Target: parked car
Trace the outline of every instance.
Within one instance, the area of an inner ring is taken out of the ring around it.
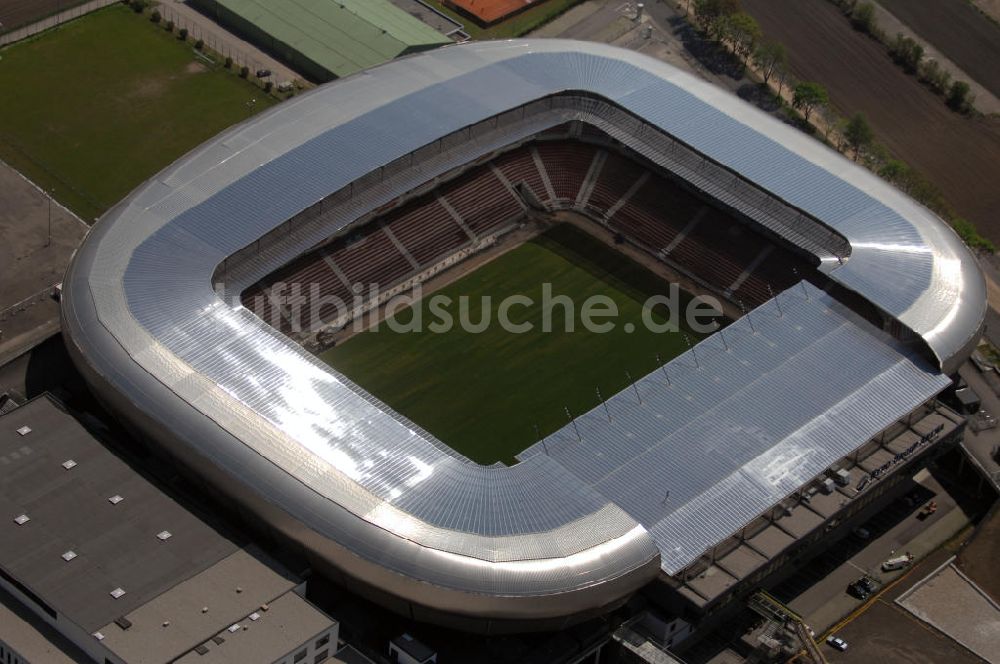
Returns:
[[[827,638],[826,643],[830,646],[842,652],[847,650],[848,646],[847,642],[840,638],[831,635]]]
[[[261,69],[256,71],[256,77],[260,79],[270,77],[273,73],[267,69]]]
[[[882,567],[883,571],[892,571],[902,569],[909,566],[913,560],[913,556],[908,553],[891,558],[882,563]]]
[[[847,590],[848,594],[855,598],[863,601],[868,599],[874,591],[874,584],[871,584],[865,577],[849,584]]]
[[[860,540],[865,541],[871,539],[871,534],[868,529],[863,527],[858,527],[860,528],[855,528],[852,532],[855,537]]]

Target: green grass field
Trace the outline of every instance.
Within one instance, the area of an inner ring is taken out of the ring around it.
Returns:
[[[606,398],[627,387],[626,370],[636,379],[655,369],[657,352],[666,361],[688,348],[682,332],[654,333],[642,324],[641,308],[651,294],[667,294],[667,286],[660,278],[590,236],[569,225],[560,225],[494,260],[435,294],[471,297],[468,319],[481,321],[483,295],[492,296],[493,323],[482,333],[467,332],[457,325],[444,334],[429,331],[427,324],[436,320],[426,298],[419,304],[425,330],[417,333],[392,332],[386,325],[361,333],[322,355],[322,359],[456,450],[479,463],[513,462],[513,456],[536,441],[534,425],[545,435],[567,424],[564,406],[576,416],[598,405],[596,389]],[[620,310],[613,331],[604,334],[581,329],[579,309],[590,295],[608,295]],[[563,308],[554,308],[551,333],[542,332],[542,282],[552,283],[552,293],[569,295],[577,305],[576,332],[565,333]],[[524,334],[508,333],[495,323],[499,300],[518,293],[534,299],[534,306],[512,308],[512,323],[531,322],[535,330]],[[399,314],[399,322],[412,321],[412,309]],[[635,325],[634,333],[625,332],[626,322]],[[699,337],[688,331],[692,344]],[[457,304],[449,309],[457,317]]]
[[[4,91],[0,109],[0,159],[10,163],[86,220],[92,220],[124,197],[132,189],[194,147],[251,114],[246,102],[255,97],[258,112],[276,101],[230,71],[205,61],[188,45],[125,7],[116,5],[0,50],[0,86]]]
[[[492,26],[485,28],[479,26],[471,19],[445,6],[441,0],[426,0],[429,5],[464,25],[465,32],[474,40],[505,39],[523,36],[558,16],[575,5],[579,4],[584,0],[545,0],[538,5],[517,14]]]

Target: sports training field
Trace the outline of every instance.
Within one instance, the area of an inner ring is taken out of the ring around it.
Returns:
[[[537,440],[533,424],[545,435],[567,424],[566,405],[575,416],[598,405],[597,387],[605,398],[627,387],[626,370],[636,379],[656,368],[655,354],[668,361],[687,348],[683,333],[654,333],[642,324],[641,308],[651,294],[667,294],[667,286],[661,279],[573,226],[560,225],[435,293],[450,296],[456,303],[461,295],[471,296],[468,319],[476,323],[482,319],[482,295],[492,297],[492,324],[482,333],[469,332],[456,325],[446,333],[428,331],[428,323],[441,319],[430,310],[427,297],[420,304],[423,332],[397,333],[384,326],[357,335],[323,354],[321,358],[455,449],[479,463],[513,462],[513,456]],[[587,296],[606,294],[617,304],[619,314],[610,333],[589,332],[581,328],[579,310]],[[565,309],[554,306],[550,333],[542,332],[542,282],[551,282],[553,295],[566,294],[577,303],[576,332],[565,333]],[[533,331],[520,334],[508,332],[495,323],[500,300],[519,293],[534,300],[534,306],[511,308],[511,323],[533,323]],[[411,309],[398,315],[399,322],[411,321]],[[458,320],[458,304],[448,308]],[[625,332],[627,322],[636,326],[633,333]],[[688,331],[692,344],[699,337]]]
[[[258,89],[229,71],[198,58],[194,49],[124,6],[115,5],[0,51],[0,88],[5,90],[0,108],[0,158],[15,167],[88,221],[115,204],[139,184],[199,144],[251,114],[246,102],[255,97],[257,112],[275,103]]]

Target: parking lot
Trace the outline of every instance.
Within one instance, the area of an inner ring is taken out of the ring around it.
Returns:
[[[919,559],[937,548],[969,523],[969,517],[938,479],[928,471],[921,471],[915,475],[912,485],[905,495],[889,504],[863,524],[867,538],[852,535],[833,546],[772,590],[772,594],[802,616],[817,633],[822,633],[847,614],[861,606],[862,601],[846,593],[848,585],[866,575],[875,580],[877,588],[881,588],[903,575],[905,571],[884,572],[880,566],[887,559],[909,552]],[[926,505],[933,500],[937,505],[937,510],[929,515],[922,513]]]

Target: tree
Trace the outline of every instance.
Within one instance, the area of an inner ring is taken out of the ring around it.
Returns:
[[[920,77],[932,90],[938,94],[944,95],[948,92],[951,81],[951,74],[946,70],[935,60],[930,59],[923,62],[920,69]]]
[[[698,17],[705,20],[712,20],[720,17],[733,15],[741,11],[740,0],[696,0],[695,5],[695,10]]]
[[[696,14],[702,22],[710,36],[714,39],[718,40],[724,37],[729,17],[741,11],[740,0],[696,0],[695,5]]]
[[[784,68],[787,64],[787,55],[784,45],[778,42],[769,40],[759,44],[754,52],[753,59],[755,65],[759,70],[765,84],[768,84],[771,77]]]
[[[970,93],[970,87],[968,83],[964,81],[956,81],[952,83],[947,96],[947,104],[954,110],[961,112],[968,112],[971,108],[973,99]]]
[[[793,107],[802,112],[805,120],[808,124],[812,112],[818,107],[828,103],[828,94],[825,88],[817,82],[802,82],[795,86],[793,94]]]
[[[924,48],[914,40],[905,36],[901,33],[897,33],[896,37],[890,45],[890,53],[894,60],[904,68],[907,72],[912,74],[917,72],[924,54]]]
[[[865,117],[862,113],[856,113],[849,121],[844,132],[847,143],[854,151],[854,160],[857,161],[863,149],[867,149],[871,144],[874,137],[873,132]]]
[[[879,171],[879,175],[883,178],[893,183],[899,183],[905,179],[909,171],[909,167],[902,161],[895,159],[889,159],[882,167]]]
[[[188,36],[189,32],[187,28],[181,28],[178,33],[178,36],[180,40],[186,40]]]
[[[874,5],[869,2],[864,2],[855,6],[851,14],[851,20],[856,29],[869,34],[873,34],[876,28],[875,9]]]
[[[725,35],[733,47],[734,53],[746,63],[763,35],[761,29],[755,18],[744,12],[739,12],[728,17],[725,22]]]

